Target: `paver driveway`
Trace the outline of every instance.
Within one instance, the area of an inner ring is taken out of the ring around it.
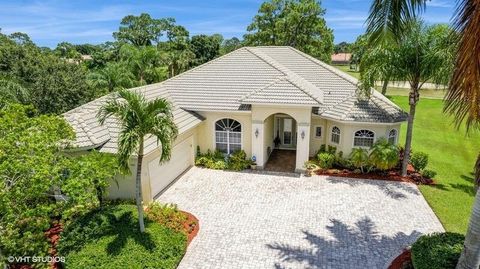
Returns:
[[[200,222],[200,231],[189,247],[179,268],[360,268],[386,268],[393,258],[422,234],[444,230],[438,220],[415,185],[407,183],[337,178],[320,176],[308,177],[292,177],[286,176],[209,170],[193,167],[157,199],[162,202],[176,203],[182,209],[190,212],[197,216]]]

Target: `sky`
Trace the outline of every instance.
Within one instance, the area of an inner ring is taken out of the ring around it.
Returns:
[[[241,38],[257,12],[262,0],[179,0],[172,1],[158,0],[131,1],[121,0],[72,0],[68,1],[50,0],[41,1],[25,0],[18,0],[12,1],[0,0],[0,27],[2,33],[23,32],[28,34],[37,45],[41,46],[54,47],[60,42],[65,41],[76,44],[88,43],[95,44],[113,40],[112,33],[117,30],[121,20],[124,16],[132,14],[149,13],[153,18],[171,17],[175,18],[178,24],[186,27],[191,35],[220,33],[226,38],[237,37]],[[364,22],[367,17],[371,0],[323,0],[321,4],[326,10],[325,18],[328,26],[333,30],[336,44],[343,41],[350,42],[355,41],[356,37],[364,32]],[[456,5],[454,0],[429,0],[427,4],[427,11],[422,16],[427,23],[449,23]]]

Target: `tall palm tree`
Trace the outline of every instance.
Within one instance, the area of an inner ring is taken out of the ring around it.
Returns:
[[[152,135],[156,137],[161,149],[160,162],[170,160],[172,144],[178,133],[177,128],[173,121],[172,106],[166,99],[156,99],[151,101],[147,101],[142,93],[126,90],[119,90],[115,97],[106,102],[99,110],[97,116],[101,124],[105,123],[106,119],[112,116],[116,118],[121,124],[121,129],[118,141],[118,163],[123,173],[127,174],[131,173],[129,161],[136,152],[137,158],[136,183],[136,203],[138,212],[140,231],[145,232],[143,213],[141,181],[142,163],[144,155],[144,138],[148,135]]]
[[[442,25],[437,25],[426,27],[421,21],[413,20],[408,23],[402,35],[393,42],[391,40],[379,42],[367,50],[360,64],[362,88],[369,90],[374,84],[375,80],[381,80],[388,83],[388,80],[408,81],[410,85],[409,103],[410,107],[407,128],[404,157],[402,164],[402,176],[406,175],[410,155],[413,132],[413,126],[416,109],[420,95],[420,90],[425,82],[432,81],[438,84],[447,84],[453,65],[453,44],[451,41],[451,30],[448,26]]]
[[[140,47],[135,47],[135,46],[126,44],[121,47],[120,52],[120,58],[125,61],[126,61],[132,72],[136,77],[140,84],[143,85],[160,81],[163,78],[162,71],[161,55],[157,48],[152,46]]]
[[[459,0],[454,19],[454,27],[459,36],[454,70],[450,82],[448,92],[445,99],[445,112],[452,114],[458,127],[465,121],[468,131],[473,127],[479,127],[480,123],[480,57],[480,41],[478,37],[480,33],[480,0]],[[370,12],[367,28],[369,32],[376,32],[376,41],[387,35],[392,36],[392,33],[402,34],[405,26],[404,20],[413,16],[424,9],[426,0],[374,0]],[[463,250],[456,268],[479,269],[480,263],[480,195],[477,191]],[[475,182],[478,187],[480,180],[480,153],[475,166]]]

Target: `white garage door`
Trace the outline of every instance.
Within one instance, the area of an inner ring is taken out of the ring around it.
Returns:
[[[152,194],[152,198],[154,197],[166,187],[189,167],[193,164],[193,150],[192,146],[193,142],[193,138],[189,137],[178,144],[173,148],[171,157],[170,161],[161,165],[159,163],[159,158],[152,160],[148,165],[150,177],[150,181]]]

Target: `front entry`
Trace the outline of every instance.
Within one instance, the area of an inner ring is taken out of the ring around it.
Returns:
[[[297,130],[296,121],[292,118],[287,115],[275,115],[274,123],[275,137],[274,143],[276,149],[289,149],[293,150],[296,148]]]

